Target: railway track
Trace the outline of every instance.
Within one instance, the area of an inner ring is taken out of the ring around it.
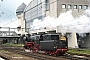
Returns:
[[[61,56],[56,57],[48,55],[38,53],[26,52],[21,48],[18,47],[18,48],[11,47],[13,48],[9,47],[7,47],[5,48],[4,46],[3,50],[9,51],[15,53],[23,55],[34,58],[38,60],[90,60],[90,58],[88,57],[75,55],[69,55],[69,54]]]
[[[40,60],[67,60],[64,58],[59,58],[47,55],[36,53],[26,52],[22,50],[24,49],[12,48],[2,48],[7,51],[8,51],[19,54],[30,57]]]

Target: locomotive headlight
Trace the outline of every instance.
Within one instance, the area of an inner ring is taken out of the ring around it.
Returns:
[[[68,48],[67,45],[66,48]]]
[[[54,48],[58,48],[56,47],[58,46],[54,47]]]
[[[54,48],[56,48],[55,46]]]

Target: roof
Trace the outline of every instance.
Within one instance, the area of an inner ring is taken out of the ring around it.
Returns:
[[[0,38],[20,38],[20,36],[0,36]]]
[[[20,37],[15,31],[0,31],[0,38],[13,38],[18,37],[16,38]]]
[[[43,36],[47,35],[51,36],[52,35],[60,35],[58,34],[43,34]]]
[[[18,15],[22,13],[23,13],[24,10],[26,6],[27,5],[23,3],[17,8],[16,13]]]

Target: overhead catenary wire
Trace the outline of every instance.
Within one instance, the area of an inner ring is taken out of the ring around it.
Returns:
[[[3,25],[4,26],[5,26],[13,22],[17,25],[14,21],[18,20],[16,19],[14,20],[9,22]]]
[[[8,16],[7,12],[6,14],[2,8],[0,8],[4,13],[6,16],[10,18],[11,21],[13,19],[9,16]]]
[[[2,6],[0,6],[1,7],[12,14],[12,15],[16,15],[10,11]]]
[[[12,12],[5,8],[2,5],[0,5],[1,8],[0,8],[7,17],[6,18],[2,19],[2,21],[5,20],[8,17],[11,21],[5,24],[3,26],[10,24],[12,22],[14,22],[17,25],[15,22],[15,20],[17,20],[17,19],[14,19],[13,21],[11,17],[12,15],[15,15],[16,16],[14,13],[12,13]],[[9,16],[4,10],[6,10],[7,12],[11,13]],[[12,15],[11,14],[12,14]],[[0,21],[1,22],[1,21]]]
[[[9,16],[8,15],[8,14],[3,11],[4,10],[0,8],[9,19],[10,17],[11,22],[4,24],[3,26],[10,24],[12,22],[13,22],[17,25],[14,21],[16,20],[13,21],[11,17]]]

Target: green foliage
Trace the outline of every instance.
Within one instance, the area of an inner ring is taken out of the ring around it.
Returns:
[[[66,52],[68,53],[73,54],[90,54],[90,50],[82,49],[70,49]]]

